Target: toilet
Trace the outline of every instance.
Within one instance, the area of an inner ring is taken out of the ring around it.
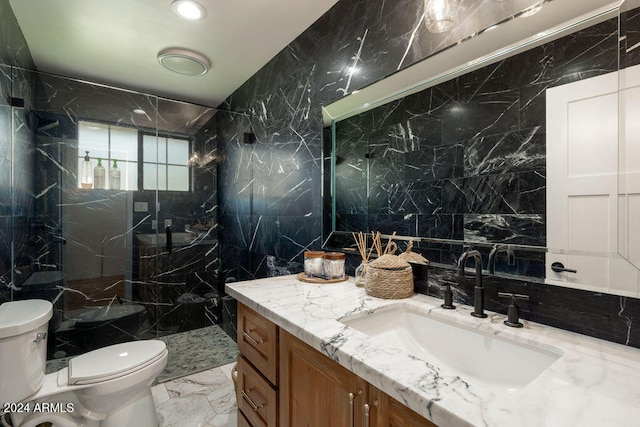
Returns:
[[[48,301],[35,299],[0,303],[0,401],[11,414],[13,426],[29,427],[48,422],[54,426],[71,427],[85,426],[116,427],[149,427],[158,425],[158,420],[151,392],[151,385],[167,363],[167,351],[165,343],[158,340],[147,340],[122,343],[100,348],[70,359],[68,366],[57,372],[45,375],[47,337],[48,323],[52,316],[52,304]]]

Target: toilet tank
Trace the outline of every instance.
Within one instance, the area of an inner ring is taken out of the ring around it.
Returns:
[[[16,403],[28,398],[37,392],[42,384],[45,372],[47,341],[46,336],[49,322],[53,312],[51,302],[35,299],[0,303],[0,402],[9,403]]]

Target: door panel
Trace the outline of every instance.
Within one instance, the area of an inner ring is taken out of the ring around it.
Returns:
[[[609,286],[611,264],[617,256],[618,184],[617,176],[618,166],[618,83],[617,72],[572,83],[547,90],[547,242],[548,246],[546,276],[549,283],[563,284],[570,283],[575,286],[584,288]],[[575,269],[577,273],[555,272],[550,268],[553,262],[561,262],[566,268]]]

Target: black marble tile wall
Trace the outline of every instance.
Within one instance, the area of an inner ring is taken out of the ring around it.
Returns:
[[[337,123],[336,209],[339,229],[345,231],[367,229],[441,239],[463,240],[469,243],[495,242],[546,247],[545,226],[546,205],[545,158],[545,90],[559,84],[617,70],[618,28],[614,19],[583,30],[367,112]],[[544,267],[528,270],[537,272],[539,278],[544,278]]]
[[[339,145],[336,158],[338,226],[345,230],[373,229],[448,239],[466,239],[483,243],[490,240],[545,246],[545,88],[617,70],[617,22],[612,20],[540,47],[340,123],[338,136],[347,142]],[[328,196],[321,185],[328,182],[328,137],[322,129],[320,107],[421,59],[447,45],[447,41],[425,34],[421,20],[423,1],[381,2],[342,0],[242,86],[220,107],[246,113],[253,118],[219,120],[220,151],[228,162],[219,167],[220,216],[224,273],[239,280],[262,276],[267,255],[276,255],[284,260],[301,259],[303,250],[320,248],[322,232],[330,227],[320,216],[329,211]],[[637,347],[631,328],[632,315],[618,316],[621,297],[512,281],[517,291],[530,285],[541,298],[535,310],[525,310],[530,319]],[[514,265],[501,266],[504,272],[542,277],[544,252],[522,253]],[[452,266],[466,247],[450,243],[420,248],[430,260]],[[457,286],[456,299],[469,302],[471,293],[465,286]],[[242,135],[248,132],[256,134],[255,144],[244,145]],[[290,234],[277,225],[286,222],[302,234]],[[305,208],[299,207],[300,194],[312,193]],[[311,174],[290,175],[291,169],[309,169]],[[361,73],[349,76],[347,66],[357,66]],[[491,307],[504,311],[503,303],[493,299]],[[635,306],[637,299],[624,298],[627,307]],[[555,295],[567,303],[551,301]],[[589,327],[579,325],[588,318]]]
[[[304,249],[318,249],[322,242],[322,127],[320,107],[447,47],[481,29],[486,28],[533,3],[522,0],[505,5],[491,4],[482,8],[478,2],[464,1],[462,15],[466,18],[455,31],[445,35],[430,35],[422,21],[424,1],[375,2],[356,0],[341,0],[241,87],[220,108],[246,113],[251,119],[232,119],[219,121],[220,148],[229,164],[221,166],[219,186],[221,199],[220,222],[223,229],[232,231],[223,247],[223,263],[230,277],[246,279],[259,276],[267,255],[274,255],[282,262],[301,260]],[[387,215],[384,204],[374,220],[392,229],[399,219]],[[265,233],[273,238],[258,249],[254,237]],[[291,235],[275,225],[285,221],[298,231]],[[243,133],[254,133],[256,142],[247,145],[243,143]],[[396,203],[402,203],[403,188],[392,189],[397,195]],[[348,217],[354,228],[360,229],[358,217]],[[347,69],[354,66],[362,71],[351,75]],[[492,13],[486,13],[487,6],[492,8]],[[349,215],[358,215],[351,209]],[[380,186],[377,191],[387,191]]]

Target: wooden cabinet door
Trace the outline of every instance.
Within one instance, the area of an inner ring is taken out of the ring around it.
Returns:
[[[370,384],[368,390],[367,408],[365,408],[365,420],[364,425],[371,427],[437,427],[437,426],[403,404],[387,395]]]
[[[366,382],[332,360],[281,329],[280,334],[280,425],[284,427],[346,427],[363,425],[363,414],[362,410],[366,393]]]

